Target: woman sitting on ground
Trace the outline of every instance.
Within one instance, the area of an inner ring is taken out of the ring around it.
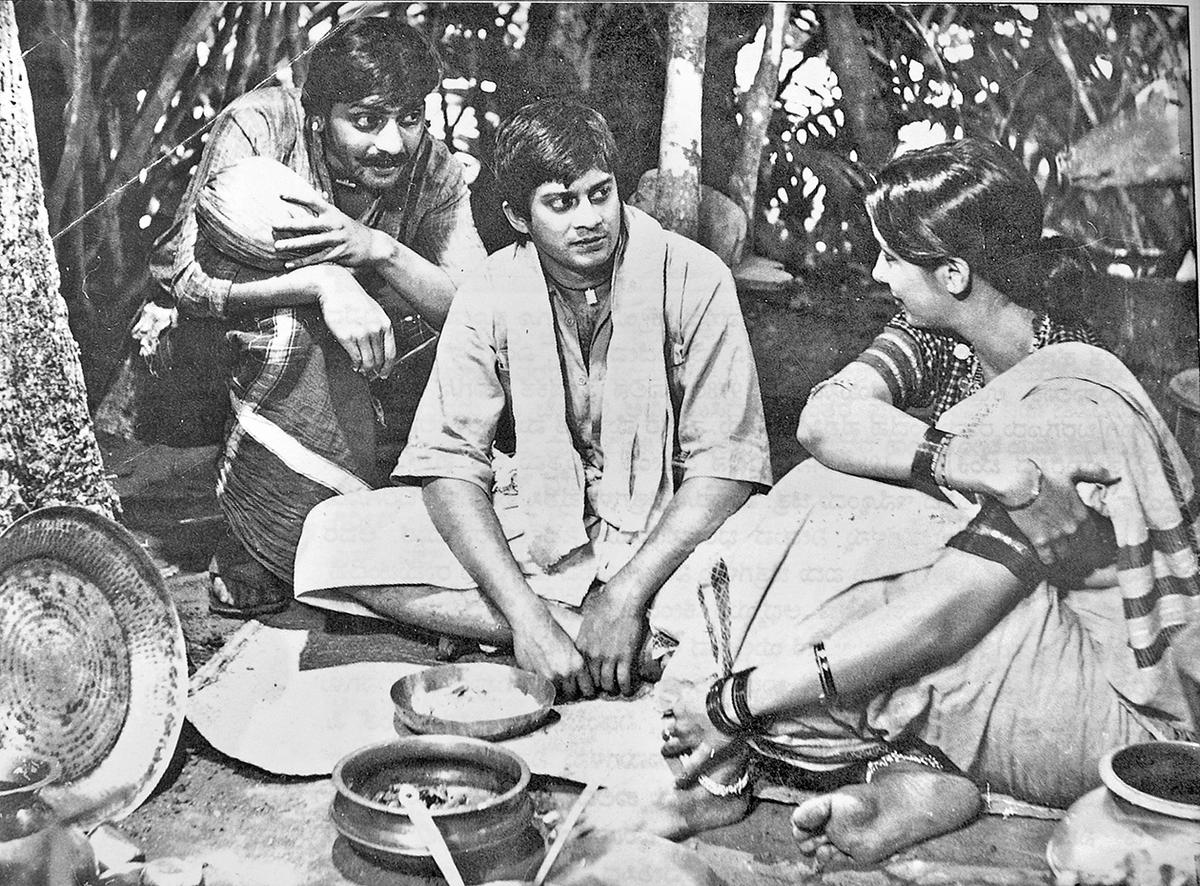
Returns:
[[[691,563],[707,571],[718,553],[724,557],[703,584],[710,649],[680,648],[664,679],[664,754],[683,762],[677,788],[643,825],[674,836],[744,816],[748,758],[755,752],[834,779],[841,787],[800,804],[791,819],[802,850],[822,861],[843,855],[870,862],[965,823],[979,813],[981,787],[1039,803],[1065,805],[1098,783],[1097,760],[1110,748],[1137,740],[1197,738],[1200,611],[1193,479],[1181,452],[1138,382],[1116,358],[1088,343],[1085,260],[1061,238],[1042,239],[1042,200],[1034,181],[1010,152],[993,143],[968,138],[901,155],[884,168],[866,203],[881,251],[872,275],[899,301],[903,311],[859,358],[815,389],[800,419],[798,437],[815,456],[733,518]],[[929,410],[933,427],[907,413],[918,406]]]

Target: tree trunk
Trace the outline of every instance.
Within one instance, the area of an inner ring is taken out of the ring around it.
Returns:
[[[872,70],[869,56],[851,6],[844,4],[828,4],[820,7],[827,37],[829,64],[837,76],[846,108],[847,125],[860,153],[860,161],[870,169],[879,169],[889,159],[893,148],[895,131],[878,81]]]
[[[7,208],[0,220],[0,530],[27,510],[53,504],[81,504],[112,516],[118,501],[106,477],[88,414],[78,349],[68,330],[66,307],[59,293],[59,273],[50,239],[38,158],[29,86],[18,42],[14,8],[11,2],[0,3],[0,157],[0,204]]]
[[[771,4],[764,17],[765,32],[763,50],[755,80],[742,102],[742,128],[738,152],[729,184],[729,195],[745,211],[751,230],[754,224],[759,167],[776,96],[779,89],[779,79],[784,33],[788,18],[789,3],[777,2]]]
[[[611,8],[611,3],[593,4],[560,3],[555,6],[553,20],[546,48],[556,56],[556,61],[567,66],[571,72],[581,93],[586,93],[591,89],[593,60],[596,48],[596,38],[602,28]]]
[[[673,4],[669,16],[668,58],[659,157],[659,171],[655,215],[664,227],[694,239],[698,235],[700,191],[702,99],[708,12],[707,3],[682,2]]]
[[[746,4],[716,3],[709,6],[708,36],[706,41],[702,109],[703,126],[701,183],[723,193],[727,192],[736,156],[741,130],[737,117],[739,108],[737,98],[736,64],[739,51],[753,39],[762,21],[762,9]]]

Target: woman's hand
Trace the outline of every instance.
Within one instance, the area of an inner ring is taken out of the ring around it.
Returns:
[[[1093,549],[1096,542],[1096,522],[1090,518],[1093,513],[1080,497],[1076,485],[1079,481],[1110,485],[1119,479],[1102,466],[1095,464],[1056,465],[1050,462],[1044,467],[1030,459],[1025,459],[1024,496],[1014,495],[997,499],[1006,509],[1014,523],[1030,541],[1043,564],[1048,567],[1068,562],[1080,551]]]
[[[1022,452],[1020,444],[1015,442],[1000,452],[988,441],[967,436],[953,438],[946,452],[945,472],[947,484],[955,490],[986,493],[1000,504],[1030,541],[1044,565],[1051,566],[1069,559],[1077,545],[1093,543],[1091,512],[1078,493],[1076,484],[1082,481],[1109,485],[1120,479],[1100,464],[1070,461],[1039,449]]]
[[[669,758],[680,758],[682,766],[676,780],[677,787],[686,787],[695,783],[697,777],[715,768],[743,751],[745,746],[742,742],[717,730],[708,717],[705,701],[710,683],[686,682],[680,688],[678,694],[663,713],[662,755]]]
[[[391,254],[394,241],[383,232],[363,224],[345,214],[330,202],[316,195],[308,196],[283,194],[283,199],[307,210],[312,214],[277,226],[275,230],[275,249],[280,252],[299,252],[305,254],[284,264],[289,269],[323,263],[332,263],[352,268],[375,265],[385,260]]]

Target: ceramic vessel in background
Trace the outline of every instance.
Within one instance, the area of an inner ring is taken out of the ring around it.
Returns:
[[[1047,847],[1047,859],[1059,886],[1123,883],[1132,886],[1169,883],[1179,886],[1198,886],[1196,859],[1200,857],[1200,800],[1200,745],[1187,742],[1145,742],[1112,751],[1099,763],[1103,785],[1077,800],[1056,828]]]
[[[94,852],[81,830],[60,823],[53,809],[39,797],[39,791],[58,780],[62,770],[56,761],[31,755],[0,752],[0,882],[8,886],[82,886],[96,882],[98,874]]]

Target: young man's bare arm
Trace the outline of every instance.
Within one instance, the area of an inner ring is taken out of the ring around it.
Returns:
[[[531,589],[512,554],[492,505],[483,489],[470,481],[454,478],[434,478],[423,486],[423,497],[431,519],[453,553],[487,598],[502,612],[512,631],[514,651],[518,664],[552,679],[566,698],[596,694],[583,659],[575,645],[550,614],[545,603]]]
[[[576,644],[586,658],[593,683],[608,692],[631,693],[636,686],[639,655],[643,639],[646,612],[656,593],[699,543],[711,536],[750,496],[754,486],[749,482],[711,477],[698,476],[685,479],[639,550],[600,592],[589,595],[584,604],[584,618]]]

